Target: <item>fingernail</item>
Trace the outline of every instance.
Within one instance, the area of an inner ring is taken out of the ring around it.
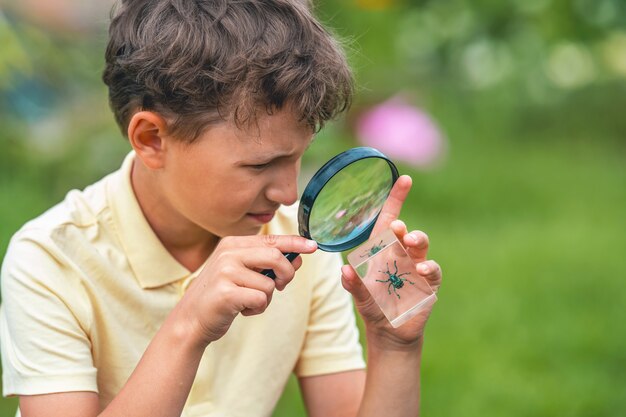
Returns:
[[[315,241],[311,240],[307,240],[306,245],[307,248],[312,249],[316,249],[317,247],[317,243]]]
[[[412,240],[416,243],[420,242],[419,241],[418,237],[417,236],[413,234],[409,234],[409,236],[411,239]]]
[[[425,264],[421,264],[419,267],[420,272],[424,274],[428,274],[430,270],[428,266]]]

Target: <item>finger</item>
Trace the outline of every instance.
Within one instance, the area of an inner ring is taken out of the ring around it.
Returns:
[[[349,265],[343,265],[341,269],[342,275],[342,284],[345,289],[351,293],[357,305],[366,303],[371,296],[354,269]]]
[[[291,263],[295,271],[299,270],[303,263],[302,257],[300,256],[299,256],[295,258]]]
[[[238,308],[242,315],[247,316],[260,314],[265,311],[270,302],[270,298],[264,292],[249,288],[240,287],[237,293]]]
[[[275,279],[276,286],[276,290],[281,291],[283,291],[286,287],[295,277],[295,272],[291,279],[290,279],[286,281],[282,279],[278,278],[279,279]],[[294,271],[295,271],[299,270],[303,263],[302,257],[301,256],[297,256],[291,263],[293,267]]]
[[[275,281],[268,277],[249,270],[244,269],[230,277],[231,281],[237,286],[242,288],[246,288],[262,292],[268,297],[271,297],[276,287]]]
[[[391,190],[389,195],[382,209],[372,232],[372,236],[376,235],[389,227],[392,221],[397,219],[399,217],[402,207],[411,188],[412,182],[411,177],[407,175],[401,175],[398,179]]]
[[[414,262],[418,263],[426,260],[429,246],[429,238],[423,231],[413,231],[409,233],[405,223],[401,220],[395,220],[391,223],[390,227],[407,252]]]
[[[276,289],[280,291],[284,290],[289,283],[295,278],[295,272],[302,266],[303,262],[302,256],[298,255],[297,257],[293,259],[290,263],[290,268],[287,275],[276,275],[276,278],[274,280],[276,284]],[[284,259],[289,262],[287,258]]]
[[[271,302],[272,297],[270,296],[266,298],[266,302],[264,304],[260,304],[260,307],[256,308],[246,308],[240,312],[244,316],[250,316],[262,314],[269,306]]]
[[[293,278],[295,273],[295,269],[293,265],[278,248],[260,248],[249,248],[238,251],[237,256],[240,256],[244,265],[248,268],[258,272],[262,270],[269,269],[273,270],[275,275],[277,284],[283,289]]]
[[[391,222],[390,227],[396,236],[401,242],[403,238],[408,232],[408,230],[406,225],[402,220],[396,219]]]
[[[401,244],[402,245],[394,245],[393,252],[395,256],[405,256],[406,244],[404,244],[404,238],[408,232],[406,225],[402,220],[395,220],[391,222],[390,227],[396,237]]]
[[[236,298],[235,303],[238,307],[243,315],[254,315],[262,313],[271,302],[275,285],[274,281],[270,278],[248,270],[246,270],[231,281],[237,286],[235,293]]]
[[[341,270],[342,272],[342,285],[353,297],[355,305],[360,314],[368,321],[373,323],[385,320],[385,317],[368,290],[351,265],[343,265]]]
[[[442,279],[442,272],[441,268],[438,263],[432,260],[428,260],[418,264],[417,267],[418,274],[424,278],[435,292],[438,290],[441,285]]]
[[[225,248],[255,248],[259,247],[276,248],[285,253],[289,252],[304,253],[313,253],[317,248],[317,243],[313,241],[300,236],[290,235],[271,235],[230,236],[222,238],[219,245]]]
[[[427,234],[421,231],[412,231],[404,235],[402,241],[410,257],[417,263],[425,261],[427,257],[429,246],[429,238]]]

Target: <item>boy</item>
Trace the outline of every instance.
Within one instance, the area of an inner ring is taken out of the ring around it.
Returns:
[[[309,416],[413,416],[418,413],[419,371],[423,329],[430,310],[398,329],[391,328],[350,266],[342,267],[342,285],[351,293],[366,325],[369,364],[366,377],[349,295],[338,283],[340,256],[316,251],[316,243],[297,236],[294,208],[297,197],[296,182],[302,156],[316,130],[350,104],[352,77],[340,48],[303,5],[291,0],[251,1],[203,0],[123,0],[112,19],[104,76],[116,120],[133,148],[119,170],[81,192],[71,191],[63,202],[23,227],[13,238],[1,269],[3,302],[0,322],[5,395],[19,395],[21,416],[270,416],[291,371],[297,373]],[[417,262],[417,270],[437,288],[442,277],[437,263],[426,260],[428,240],[422,232],[410,232],[396,219],[410,187],[410,177],[400,177],[383,210],[374,233],[391,226]],[[282,252],[308,254],[289,264]],[[260,275],[260,269],[274,269],[276,281]]]

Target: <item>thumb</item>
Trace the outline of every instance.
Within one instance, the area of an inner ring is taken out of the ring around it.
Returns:
[[[351,265],[343,265],[341,269],[342,275],[342,284],[345,289],[352,294],[353,297],[357,306],[367,303],[371,296],[369,292],[354,269]]]
[[[374,299],[365,285],[351,265],[344,265],[341,270],[342,272],[342,284],[346,290],[352,294],[355,306],[366,323],[371,322],[378,322],[386,319],[385,317]]]

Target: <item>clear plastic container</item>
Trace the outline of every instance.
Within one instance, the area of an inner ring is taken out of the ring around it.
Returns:
[[[371,238],[348,255],[347,258],[350,264],[355,270],[386,317],[394,328],[400,326],[413,317],[423,308],[437,299],[436,295],[426,280],[417,273],[415,264],[390,228],[378,235]]]

